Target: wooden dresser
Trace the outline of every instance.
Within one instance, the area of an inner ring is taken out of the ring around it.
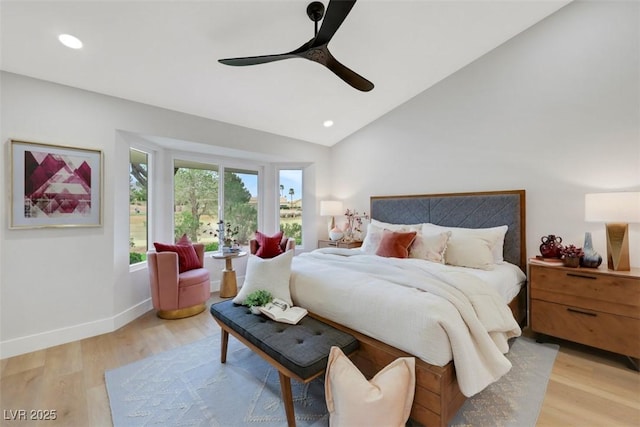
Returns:
[[[570,268],[529,264],[530,300],[530,322],[532,331],[561,338],[629,356],[636,367],[640,356],[640,269],[636,268],[626,272],[603,269]]]

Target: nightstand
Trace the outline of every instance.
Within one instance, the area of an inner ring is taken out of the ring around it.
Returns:
[[[318,240],[318,248],[334,247],[341,248],[357,248],[362,245],[362,241],[344,241],[338,240],[340,241],[324,240]]]
[[[530,263],[529,267],[530,301],[530,317],[531,329],[536,332],[584,344],[628,356],[637,371],[640,357],[640,268],[633,268],[629,271],[615,271],[603,269],[573,268],[537,265]]]

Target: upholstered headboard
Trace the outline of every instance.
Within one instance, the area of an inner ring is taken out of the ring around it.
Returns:
[[[390,223],[407,224],[424,223],[428,222],[444,226],[474,228],[486,228],[507,225],[508,229],[505,237],[504,252],[504,259],[526,271],[525,210],[525,190],[511,190],[507,191],[421,195],[389,196],[371,196],[371,217],[377,220]]]

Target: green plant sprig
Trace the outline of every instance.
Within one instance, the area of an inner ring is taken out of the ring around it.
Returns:
[[[257,290],[249,294],[248,294],[244,301],[244,305],[249,307],[258,306],[263,306],[272,301],[273,299],[272,294],[265,290]]]

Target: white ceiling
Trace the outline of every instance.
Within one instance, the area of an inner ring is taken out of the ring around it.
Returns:
[[[221,58],[281,53],[293,50],[313,37],[313,23],[306,15],[307,1],[182,1],[55,1],[2,0],[0,4],[0,65],[3,70],[311,142],[331,146],[509,39],[565,5],[570,0],[547,0],[391,1],[359,0],[330,43],[329,48],[338,60],[374,83],[376,88],[366,93],[355,90],[319,64],[301,59],[292,59],[248,67],[230,67],[216,62]],[[82,50],[70,50],[56,40],[59,33],[71,33],[85,42]],[[332,128],[324,128],[322,124],[327,118],[336,122]]]

